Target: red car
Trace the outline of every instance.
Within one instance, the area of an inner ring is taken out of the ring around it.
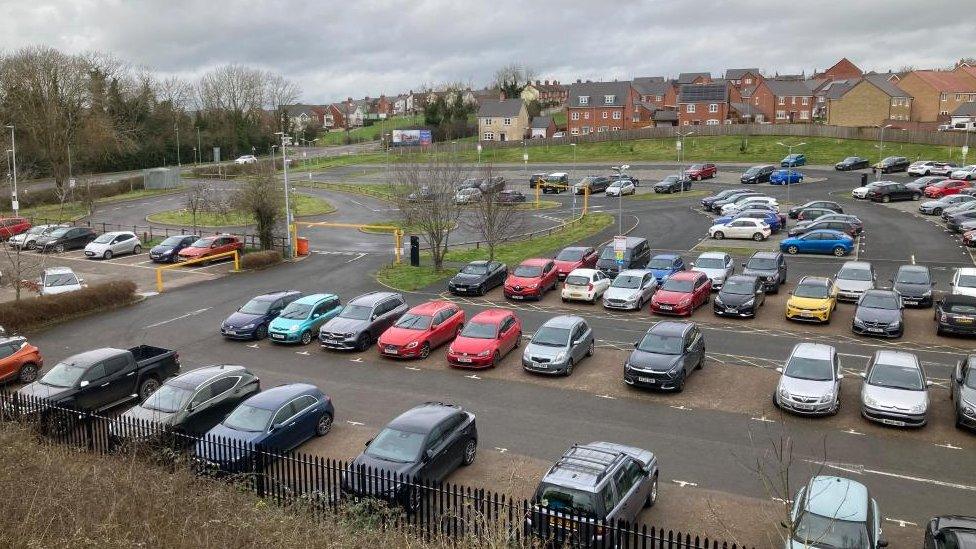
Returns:
[[[554,260],[559,279],[565,278],[569,273],[578,268],[595,268],[599,253],[592,247],[567,247],[558,253]]]
[[[715,164],[709,163],[703,164],[694,164],[684,171],[685,176],[693,180],[701,180],[705,178],[714,178],[717,173],[717,168]]]
[[[705,273],[694,271],[681,271],[670,276],[654,294],[651,303],[651,311],[658,314],[686,316],[691,316],[695,309],[709,301],[712,286],[711,281]]]
[[[431,350],[454,339],[460,332],[464,324],[465,314],[458,306],[448,301],[439,300],[424,303],[410,309],[392,326],[382,333],[377,342],[377,349],[382,356],[397,358],[427,358]]]
[[[32,225],[29,220],[19,217],[15,217],[11,218],[0,218],[0,240],[5,240],[15,235],[23,233],[30,229]]]
[[[519,300],[527,298],[541,299],[546,291],[553,289],[558,283],[558,272],[553,259],[534,258],[523,261],[506,279],[503,290],[505,297]]]
[[[243,248],[243,243],[238,237],[225,234],[201,238],[179,252],[179,260],[184,261],[203,258],[223,253],[234,251],[242,252]]]
[[[15,380],[22,383],[31,383],[37,379],[38,372],[43,365],[43,358],[38,348],[30,344],[22,337],[13,337],[0,340],[0,381],[4,382]]]
[[[960,180],[945,180],[926,187],[924,193],[927,197],[934,198],[940,198],[946,196],[960,193],[963,190],[971,187],[970,183]]]
[[[962,237],[962,243],[968,247],[976,247],[976,231],[969,231],[964,233]]]
[[[449,364],[456,367],[475,368],[494,367],[509,352],[519,346],[522,334],[522,325],[520,319],[510,311],[502,309],[488,309],[473,316],[449,347],[447,357]]]

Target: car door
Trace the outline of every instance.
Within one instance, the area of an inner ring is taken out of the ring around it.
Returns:
[[[727,225],[730,234],[728,236],[732,238],[745,238],[751,224],[748,221],[740,219],[732,222]]]
[[[650,300],[656,288],[656,280],[652,273],[645,273],[642,279],[641,286],[641,294],[642,296],[641,301],[645,302]]]
[[[285,451],[295,447],[299,442],[299,427],[295,418],[296,413],[295,403],[297,399],[293,399],[280,406],[275,413],[272,420],[265,443],[269,447],[278,450]]]
[[[445,421],[444,432],[442,443],[445,460],[444,475],[445,477],[460,466],[463,460],[464,447],[467,441],[467,437],[461,432],[461,427],[467,417],[464,413],[458,412]]]
[[[517,345],[519,336],[514,315],[510,316],[502,324],[500,332],[500,336],[503,350],[503,354],[512,350]]]
[[[79,380],[79,389],[75,400],[79,409],[84,410],[94,410],[107,403],[112,401],[110,383],[106,377],[104,360],[89,367]]]
[[[703,304],[709,295],[709,290],[707,286],[708,277],[703,274],[700,274],[695,282],[694,295],[694,307],[697,307]]]
[[[425,442],[421,459],[422,464],[418,472],[418,476],[426,480],[433,482],[441,482],[446,476],[446,468],[447,462],[443,453],[445,436],[446,420],[443,420],[432,428]]]
[[[582,320],[576,327],[572,341],[574,344],[573,352],[574,356],[574,361],[578,362],[584,359],[590,346],[592,339],[592,331],[586,322]]]

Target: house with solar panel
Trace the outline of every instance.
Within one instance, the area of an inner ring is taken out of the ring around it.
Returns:
[[[722,80],[704,84],[682,84],[679,89],[677,114],[679,126],[710,125],[720,125],[741,122],[738,112],[732,108],[731,103],[741,103],[742,99],[737,89],[726,81]]]

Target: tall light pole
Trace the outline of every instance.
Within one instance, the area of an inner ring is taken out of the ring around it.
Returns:
[[[291,258],[291,248],[292,244],[291,239],[292,224],[289,197],[288,164],[286,154],[286,148],[290,138],[283,132],[276,132],[276,135],[281,135],[281,144],[283,164],[284,184],[284,196],[286,215],[286,226],[287,236],[286,257]]]
[[[876,125],[873,127],[880,128],[879,141],[879,164],[884,158],[883,152],[884,146],[884,133],[885,129],[892,127],[892,124],[887,124],[885,125]],[[874,172],[876,177],[876,181],[880,179],[880,169],[875,169]]]
[[[198,143],[197,148],[199,152],[198,162],[202,164],[202,148],[201,143],[200,130],[199,126],[196,127],[197,139]]]
[[[622,235],[622,195],[623,197],[622,186],[618,191],[618,235]],[[611,171],[618,171],[618,181],[624,181],[625,171],[631,166],[627,165],[621,165],[619,166],[611,166]]]
[[[527,146],[527,142],[523,137],[523,178],[527,177],[527,163],[528,159]]]
[[[180,151],[179,128],[178,123],[174,125],[175,129],[176,137],[176,151],[178,166],[178,168],[181,168]]]
[[[786,183],[787,193],[787,207],[790,203],[790,189],[792,182],[792,174],[795,162],[792,156],[792,148],[797,147],[806,146],[805,142],[794,144],[785,144],[781,142],[777,142],[777,144],[788,149],[789,166],[789,170]]]
[[[678,148],[678,166],[679,188],[679,195],[683,195],[684,188],[683,171],[682,161],[684,148],[683,141],[685,137],[692,135],[696,132],[692,131],[685,132],[684,134],[679,131],[675,133],[679,137]]]
[[[14,216],[17,216],[19,212],[19,202],[17,194],[17,177],[16,154],[15,131],[15,125],[6,125],[10,130],[11,139],[12,171],[12,206]]]

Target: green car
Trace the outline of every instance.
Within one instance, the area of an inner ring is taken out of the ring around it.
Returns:
[[[268,334],[272,342],[309,344],[317,334],[321,325],[338,314],[342,309],[338,295],[332,294],[312,294],[293,301],[269,324]]]

